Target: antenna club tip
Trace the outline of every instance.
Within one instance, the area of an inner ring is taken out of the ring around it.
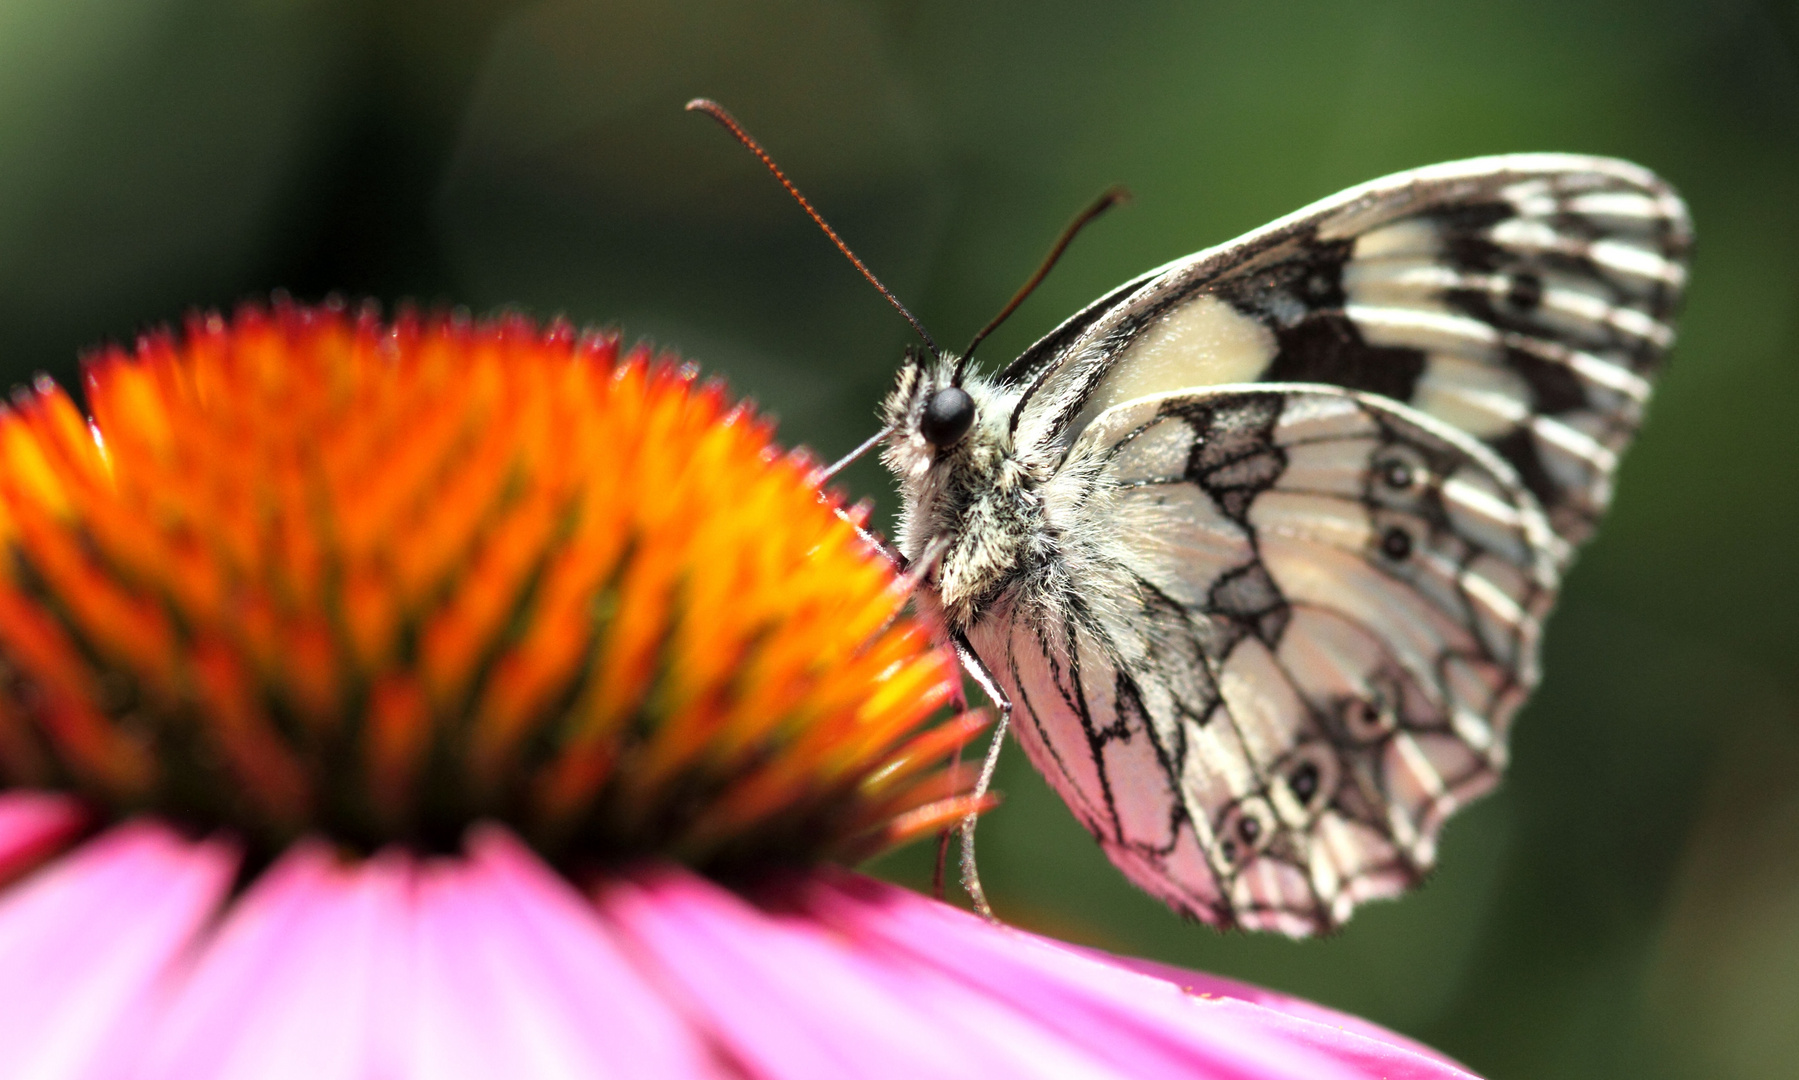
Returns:
[[[684,111],[702,111],[711,112],[722,109],[717,102],[709,98],[703,97],[695,97],[687,102],[684,107]]]

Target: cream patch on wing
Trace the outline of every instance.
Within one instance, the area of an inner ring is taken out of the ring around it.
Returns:
[[[1427,218],[1420,217],[1403,219],[1392,224],[1364,232],[1354,239],[1353,261],[1376,260],[1403,257],[1421,257],[1433,259],[1442,251],[1442,235],[1434,222]]]
[[[1411,405],[1480,438],[1496,438],[1511,431],[1529,418],[1532,391],[1525,379],[1512,368],[1447,352],[1428,353],[1426,366],[1414,390]]]
[[[1190,388],[1257,381],[1278,353],[1278,342],[1268,327],[1216,297],[1205,295],[1176,306],[1145,327],[1116,359],[1068,430],[1072,438],[1108,407],[1138,398]]]

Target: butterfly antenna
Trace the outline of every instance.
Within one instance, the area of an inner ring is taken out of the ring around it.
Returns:
[[[759,143],[747,133],[729,112],[716,102],[705,98],[696,98],[686,104],[685,110],[705,113],[723,126],[763,163],[777,180],[842,253],[910,324],[934,356],[941,356],[941,351],[920,322],[853,252],[791,181]]]
[[[963,372],[978,345],[1013,313],[1046,277],[1078,233],[1087,225],[1113,206],[1128,203],[1131,198],[1130,191],[1121,185],[1115,185],[1104,193],[1067,225],[1050,251],[1034,273],[995,317],[979,331],[962,354],[957,366],[956,382],[960,383]]]

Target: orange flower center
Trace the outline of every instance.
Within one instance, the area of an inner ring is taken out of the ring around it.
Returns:
[[[230,827],[269,851],[310,830],[365,849],[390,841],[447,846],[476,818],[499,818],[559,859],[671,854],[706,868],[865,855],[968,813],[967,771],[939,767],[980,721],[931,722],[954,695],[954,669],[901,609],[890,566],[861,541],[801,460],[772,445],[769,425],[665,356],[513,317],[486,323],[405,315],[389,326],[370,314],[281,305],[194,320],[185,331],[102,352],[87,367],[89,419],[54,385],[41,384],[0,419],[0,785],[77,789],[112,814],[150,810],[207,828]]]

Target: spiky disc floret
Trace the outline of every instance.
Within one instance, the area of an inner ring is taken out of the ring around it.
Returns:
[[[230,827],[269,852],[308,830],[365,848],[394,840],[445,846],[476,818],[502,819],[558,860],[669,854],[709,868],[859,856],[951,821],[972,808],[962,776],[939,768],[979,720],[929,721],[953,696],[953,669],[900,609],[888,564],[867,550],[812,479],[809,462],[774,447],[769,425],[669,357],[517,317],[481,322],[284,305],[192,319],[184,331],[101,352],[87,366],[89,418],[48,381],[20,397],[0,421],[0,776],[6,785],[75,789],[114,814],[150,810],[203,827]]]

